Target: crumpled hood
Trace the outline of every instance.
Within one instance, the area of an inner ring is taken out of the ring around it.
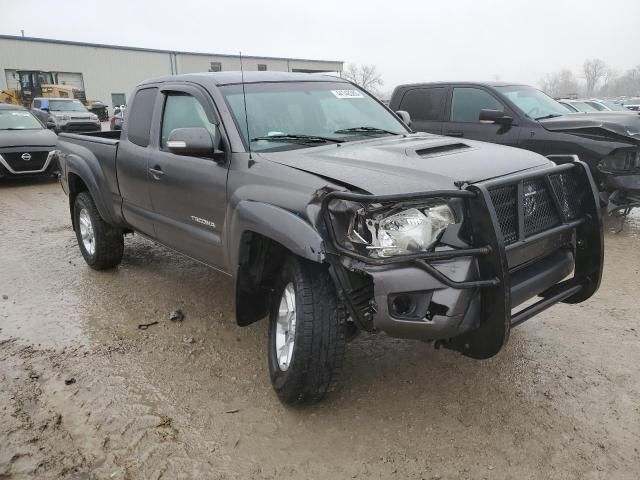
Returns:
[[[0,130],[0,148],[29,146],[30,147],[55,146],[57,137],[56,134],[46,129],[39,129],[37,130]]]
[[[576,113],[548,119],[540,120],[540,123],[546,130],[570,133],[580,135],[601,135],[604,139],[624,140],[628,141],[633,139],[636,143],[640,143],[640,117],[637,113],[631,112],[627,113],[623,112],[603,112],[598,113]]]
[[[419,192],[440,189],[456,189],[454,182],[463,181],[471,183],[505,175],[528,169],[550,165],[550,161],[541,155],[525,150],[482,142],[463,140],[421,133],[400,137],[388,137],[279,152],[259,154],[265,159],[324,177],[377,195]]]

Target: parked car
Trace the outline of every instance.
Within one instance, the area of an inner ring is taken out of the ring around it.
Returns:
[[[390,107],[394,110],[405,110],[409,112],[416,130],[491,142],[528,149],[547,156],[574,154],[588,164],[600,190],[602,203],[609,211],[624,210],[640,205],[640,116],[621,112],[573,114],[565,107],[542,92],[530,86],[493,82],[482,83],[468,82],[441,82],[397,86],[392,96]]]
[[[123,257],[123,233],[136,231],[234,278],[237,323],[244,326],[269,316],[268,359],[272,384],[280,399],[287,403],[316,402],[334,387],[342,364],[346,341],[358,330],[383,331],[392,336],[429,340],[474,358],[495,356],[507,341],[510,329],[558,302],[579,303],[592,296],[599,286],[603,259],[602,227],[595,188],[587,166],[578,160],[558,166],[534,152],[470,140],[411,133],[404,123],[373,96],[350,82],[335,77],[279,72],[228,72],[174,76],[145,82],[136,88],[122,132],[60,135],[57,143],[62,171],[62,186],[69,196],[70,214],[81,253],[90,267],[99,270],[117,266]],[[513,310],[538,294],[542,298],[519,311]]]
[[[101,131],[101,124],[97,115],[89,112],[80,100],[74,99],[36,97],[31,104],[31,111],[49,128],[53,130],[57,133],[64,132],[80,132]]]
[[[557,101],[572,111],[586,113],[595,113],[601,110],[592,105],[588,102],[584,100],[572,99],[561,99]]]
[[[610,100],[602,99],[591,99],[589,100],[584,100],[584,104],[585,103],[599,111],[605,112],[608,111],[620,112],[624,112],[628,113],[629,109]]]
[[[640,111],[640,98],[624,98],[626,99],[622,100],[622,105],[627,109],[633,111]]]
[[[51,175],[55,175],[58,169],[54,154],[56,139],[56,135],[45,128],[39,120],[23,107],[9,104],[0,104],[0,178]]]
[[[563,106],[571,113],[584,113],[575,106],[570,103],[571,102],[566,99],[557,99],[558,103],[559,103]]]

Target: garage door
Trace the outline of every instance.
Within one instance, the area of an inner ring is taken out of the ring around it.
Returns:
[[[81,73],[59,72],[57,74],[57,80],[58,84],[67,85],[79,90],[84,90],[83,77]]]

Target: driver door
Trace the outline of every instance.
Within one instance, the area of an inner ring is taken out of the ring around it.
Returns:
[[[211,97],[194,86],[176,86],[161,88],[161,123],[154,136],[155,145],[149,157],[149,188],[154,216],[154,226],[157,239],[162,243],[203,263],[225,270],[222,237],[224,226],[227,200],[226,193],[228,162],[216,162],[213,158],[173,154],[166,146],[170,132],[178,128],[203,127],[213,134],[215,129],[220,128]]]
[[[448,119],[443,126],[443,135],[458,137],[512,146],[517,146],[520,135],[520,129],[512,112],[497,98],[489,91],[479,87],[459,86],[451,89],[448,105]],[[480,111],[484,109],[503,111],[514,118],[513,124],[508,126],[482,122],[479,119]]]

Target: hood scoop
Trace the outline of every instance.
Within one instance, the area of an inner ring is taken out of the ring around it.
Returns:
[[[448,144],[432,146],[425,148],[416,150],[415,153],[419,156],[423,158],[427,158],[432,157],[458,152],[471,148],[470,146],[462,143],[451,143],[453,144]]]

